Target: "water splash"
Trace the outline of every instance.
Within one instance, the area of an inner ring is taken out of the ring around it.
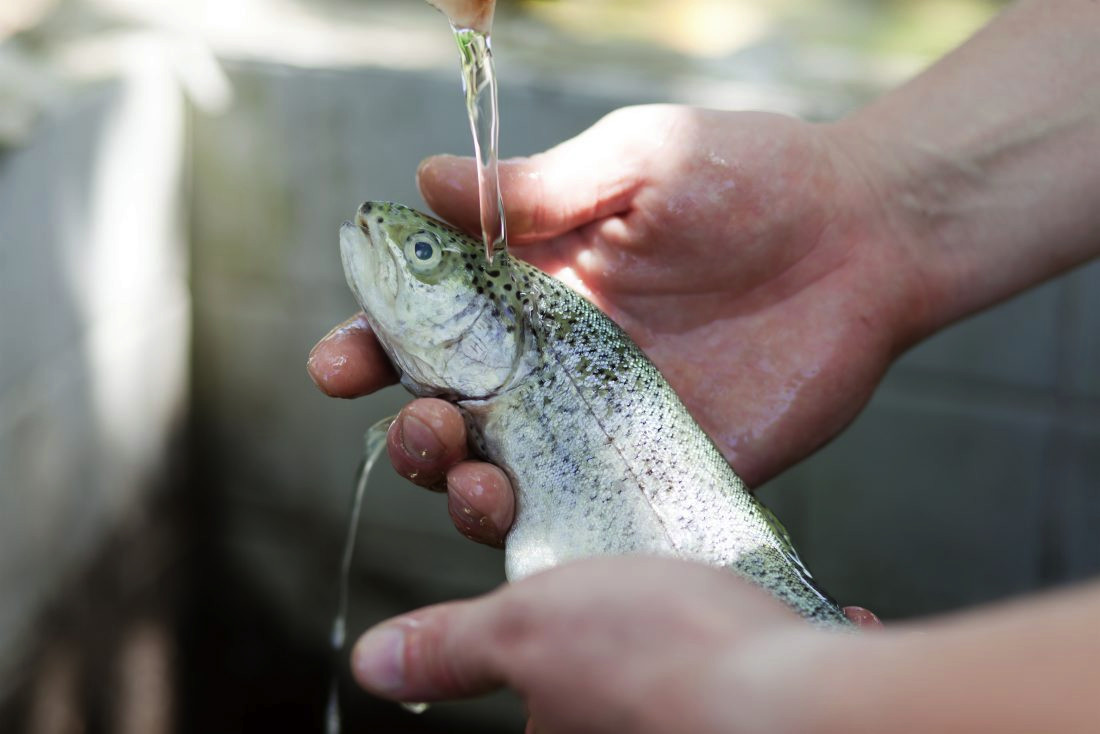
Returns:
[[[330,633],[330,645],[335,658],[340,659],[345,644],[351,567],[359,528],[362,505],[370,473],[385,447],[387,430],[397,416],[390,416],[373,424],[367,431],[364,441],[364,457],[359,469],[352,500],[348,527],[341,561],[338,606]],[[326,708],[325,721],[325,734],[341,734],[341,719],[339,701],[339,674],[334,672]]]
[[[489,33],[451,25],[460,53],[461,72],[468,116],[473,137],[478,176],[480,219],[487,260],[491,263],[496,253],[507,250],[507,237],[503,203],[499,187],[498,164],[499,116],[497,83]]]

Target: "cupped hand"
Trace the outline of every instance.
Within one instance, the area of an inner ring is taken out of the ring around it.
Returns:
[[[513,688],[525,699],[533,726],[540,734],[559,732],[709,732],[761,731],[774,717],[789,714],[790,686],[810,670],[828,671],[831,662],[857,636],[825,632],[811,627],[768,594],[730,573],[683,561],[637,556],[593,559],[569,564],[524,579],[481,598],[426,608],[389,621],[368,631],[353,648],[352,667],[358,683],[375,694],[400,701],[430,701],[476,696],[501,687]]]
[[[657,105],[616,111],[577,137],[543,154],[500,164],[512,252],[571,283],[622,326],[655,363],[746,483],[756,485],[812,452],[839,432],[861,409],[892,359],[914,339],[924,309],[911,244],[893,223],[857,137],[841,125],[815,125],[772,114],[719,112]],[[456,410],[438,401],[418,401],[407,408],[391,432],[390,457],[399,471],[425,486],[439,485],[445,475],[451,491],[451,512],[462,532],[484,542],[499,543],[511,522],[510,488],[500,470],[465,459],[465,436]],[[326,393],[347,397],[371,392],[394,378],[366,323],[352,321],[321,342],[310,357],[310,373]],[[442,156],[426,160],[418,174],[424,198],[440,216],[471,232],[479,231],[475,173],[472,160]]]

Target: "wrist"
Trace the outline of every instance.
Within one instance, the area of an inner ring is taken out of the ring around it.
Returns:
[[[1004,213],[989,204],[997,199],[995,183],[982,176],[980,168],[969,163],[968,154],[904,132],[873,111],[862,111],[833,125],[833,132],[862,176],[863,189],[856,201],[880,223],[869,244],[889,251],[894,268],[905,272],[900,332],[903,350],[950,323],[987,306],[1014,292],[1004,281],[1020,279],[1005,272],[1010,261],[997,255],[1011,255],[1000,248]],[[1014,249],[1025,252],[1034,247],[1034,242],[1020,242]]]
[[[709,712],[714,720],[701,722],[698,731],[728,731],[729,722],[737,721],[737,732],[768,734],[831,734],[852,731],[848,726],[854,721],[853,712],[842,709],[861,693],[848,671],[863,664],[858,660],[868,655],[867,648],[880,644],[885,635],[881,630],[871,633],[852,633],[845,631],[825,631],[801,624],[756,637],[717,659],[714,669],[707,677],[709,687],[699,699],[705,703],[700,709]]]
[[[1100,185],[1100,92],[1100,67],[1087,62],[1100,40],[1100,8],[1095,3],[1072,1],[1054,4],[1032,1],[1015,4],[967,43],[906,84],[830,128],[863,173],[868,197],[886,224],[887,234],[898,240],[920,285],[915,340],[1100,254],[1100,214],[1095,193]]]
[[[945,722],[931,716],[929,727],[911,726],[923,719],[912,707],[923,708],[927,702],[913,700],[914,687],[924,687],[929,701],[942,694],[935,684],[941,677],[935,670],[934,652],[925,644],[926,632],[915,628],[899,628],[861,632],[825,631],[810,628],[746,649],[738,662],[748,710],[739,696],[738,721],[748,721],[751,725],[737,731],[765,734],[851,734],[858,732],[944,731]]]
[[[760,648],[755,668],[765,673],[752,693],[774,716],[763,731],[808,734],[852,734],[856,732],[1006,732],[1094,732],[1100,712],[1094,690],[1100,651],[1100,638],[1093,634],[1100,607],[1100,587],[1094,584],[1034,599],[858,634],[824,633],[807,630],[776,652],[790,663],[768,667],[765,648]]]
[[[872,303],[877,319],[884,321],[892,355],[896,356],[940,327],[944,319],[944,293],[949,290],[946,274],[932,263],[926,245],[933,236],[926,221],[912,215],[899,203],[911,197],[905,190],[914,184],[907,172],[908,167],[872,127],[868,129],[857,117],[823,125],[823,132],[833,152],[838,185],[837,200],[842,204],[833,221],[844,230],[839,235],[856,248],[857,255],[866,265],[864,279],[873,290]]]

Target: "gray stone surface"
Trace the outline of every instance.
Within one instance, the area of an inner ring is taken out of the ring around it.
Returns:
[[[995,308],[972,317],[928,339],[906,354],[900,365],[949,376],[957,376],[988,382],[1045,390],[1052,390],[1058,382],[1059,344],[1064,335],[1060,333],[1060,304],[1064,286],[1061,282],[1052,282],[1033,289]]]
[[[829,447],[764,488],[762,494],[786,521],[824,585],[845,602],[863,604],[887,616],[910,616],[952,609],[1093,576],[1100,572],[1100,534],[1096,533],[1100,477],[1096,463],[1100,405],[1091,392],[1096,368],[1094,343],[1100,331],[1100,311],[1091,308],[1098,270],[1095,264],[1033,290],[936,335],[898,361],[859,420]]]
[[[170,79],[153,73],[78,91],[48,115],[26,146],[0,156],[0,699],[6,686],[19,683],[21,657],[33,640],[39,613],[85,565],[117,524],[149,491],[167,484],[162,472],[182,414],[190,307],[185,288],[182,241],[178,217],[179,174],[183,160],[183,101]]]
[[[1100,329],[1097,324],[1100,317],[1100,262],[1094,262],[1066,276],[1067,300],[1065,317],[1066,387],[1072,395],[1095,399],[1100,398]]]
[[[827,590],[845,603],[865,605],[886,617],[911,616],[941,611],[1014,594],[1039,585],[1037,562],[1042,550],[1042,466],[1050,416],[991,411],[981,405],[928,391],[895,390],[888,382],[853,426],[830,446],[772,483],[763,494],[792,532],[808,562]]]
[[[1050,496],[1051,514],[1049,532],[1056,537],[1043,561],[1045,570],[1052,580],[1060,582],[1080,580],[1100,575],[1100,552],[1097,539],[1100,524],[1100,424],[1094,412],[1089,426],[1079,426],[1059,431],[1052,451],[1053,473],[1044,479],[1044,489]]]

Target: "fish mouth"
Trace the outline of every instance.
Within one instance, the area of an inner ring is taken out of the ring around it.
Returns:
[[[348,284],[369,317],[373,306],[380,306],[379,298],[392,304],[396,301],[401,279],[401,268],[386,235],[376,217],[370,218],[371,202],[366,202],[357,211],[354,221],[346,221],[341,225],[340,236],[341,257]]]

